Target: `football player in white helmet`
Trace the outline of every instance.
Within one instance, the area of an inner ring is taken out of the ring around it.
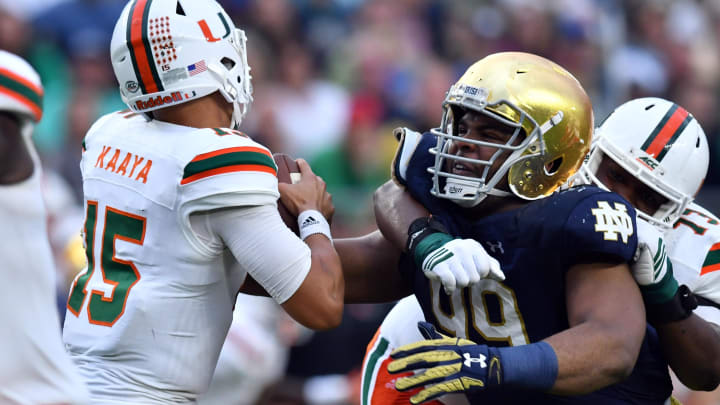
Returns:
[[[592,183],[620,194],[634,205],[638,213],[638,237],[640,241],[637,262],[631,269],[643,293],[649,318],[659,333],[665,354],[674,372],[685,385],[695,390],[713,390],[720,382],[720,310],[720,290],[720,225],[717,217],[692,201],[702,185],[708,169],[709,153],[706,136],[696,119],[683,107],[664,99],[651,97],[631,100],[617,107],[596,130],[591,152],[580,172],[581,181]],[[691,313],[697,299],[704,305]],[[670,264],[665,265],[661,257],[669,256]],[[662,237],[667,245],[662,247]]]
[[[88,393],[63,346],[56,303],[56,274],[47,232],[47,216],[41,189],[41,165],[31,139],[34,125],[41,119],[43,112],[43,88],[37,73],[24,59],[0,49],[0,225],[0,255],[3,259],[0,274],[4,280],[0,298],[0,343],[0,404],[29,404],[52,403],[80,404],[89,403]]]
[[[88,265],[72,282],[63,337],[67,348],[87,382],[94,403],[194,403],[199,393],[206,391],[231,321],[235,297],[242,285],[254,281],[300,323],[315,330],[338,326],[342,316],[344,285],[339,258],[331,242],[328,221],[334,209],[322,179],[314,175],[305,161],[297,160],[303,177],[296,185],[278,184],[276,165],[269,150],[235,129],[251,101],[250,74],[246,61],[245,34],[235,26],[221,6],[215,0],[132,0],[126,5],[114,29],[110,52],[120,91],[130,110],[109,114],[96,121],[84,138],[81,165],[85,206],[84,238]],[[276,206],[279,196],[291,212],[298,215],[300,238],[283,223]]]

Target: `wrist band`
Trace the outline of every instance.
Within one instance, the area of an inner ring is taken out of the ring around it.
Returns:
[[[647,318],[650,324],[653,325],[679,321],[687,318],[691,315],[693,311],[698,305],[694,295],[686,285],[681,285],[672,299],[664,303],[651,305],[646,303],[646,308]]]
[[[408,232],[408,238],[406,242],[406,248],[407,252],[412,254],[417,247],[417,246],[424,238],[433,233],[443,233],[447,234],[449,233],[445,227],[437,220],[433,216],[421,217],[414,220],[409,227]]]
[[[558,363],[557,356],[551,345],[546,342],[542,341],[535,343],[510,347],[490,348],[490,354],[497,353],[497,357],[502,358],[494,379],[489,377],[487,383],[500,383],[510,388],[516,388],[529,390],[546,391],[554,386],[558,373]]]
[[[332,242],[332,237],[330,231],[330,227],[324,216],[318,210],[307,210],[300,213],[297,220],[298,222],[300,238],[304,240],[311,235],[320,233],[326,236]]]

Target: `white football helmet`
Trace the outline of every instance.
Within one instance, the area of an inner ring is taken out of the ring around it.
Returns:
[[[580,171],[581,181],[592,183],[607,189],[597,177],[597,172],[603,159],[608,156],[632,175],[669,201],[653,213],[637,210],[640,217],[657,226],[666,229],[673,225],[700,189],[707,173],[709,161],[708,143],[704,132],[696,119],[681,106],[660,98],[639,98],[625,103],[615,109],[596,130],[590,154]]]
[[[43,113],[42,104],[44,92],[39,75],[31,65],[20,57],[0,49],[0,111],[6,111],[16,113],[20,118],[23,135],[30,136],[35,123],[39,122]]]
[[[245,33],[236,27],[220,5],[215,0],[131,0],[125,7],[114,29],[111,44],[111,56],[113,68],[119,84],[122,99],[133,111],[143,113],[149,119],[153,110],[193,100],[218,91],[233,105],[233,126],[237,127],[247,111],[252,100],[252,91],[250,69],[247,63]]]

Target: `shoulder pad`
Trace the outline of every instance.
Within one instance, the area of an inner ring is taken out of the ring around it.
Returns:
[[[561,199],[563,195],[570,199],[568,206],[570,209],[564,227],[565,243],[580,261],[585,257],[601,258],[607,256],[611,260],[631,261],[634,256],[637,246],[637,235],[636,212],[630,203],[617,194],[593,187],[582,188],[575,188],[559,193]]]
[[[191,153],[184,152],[182,173],[180,178],[181,204],[186,212],[238,206],[275,204],[279,196],[277,176],[277,168],[270,150],[245,136],[223,128],[208,128],[195,131]]]
[[[119,119],[124,119],[139,115],[128,110],[122,110],[111,113],[105,115],[97,119],[91,126],[88,130],[81,144],[82,150],[83,152],[87,150],[87,142],[91,142],[91,140],[94,136],[103,127],[107,124]]]
[[[258,172],[266,173],[277,176],[277,167],[269,150],[262,146],[243,137],[241,142],[224,142],[213,145],[205,151],[196,155],[184,166],[181,185],[185,185],[205,178],[229,173]]]
[[[394,129],[393,134],[399,142],[398,148],[393,160],[391,170],[391,176],[395,182],[402,185],[406,185],[407,181],[407,171],[410,161],[422,138],[422,134],[404,127]]]

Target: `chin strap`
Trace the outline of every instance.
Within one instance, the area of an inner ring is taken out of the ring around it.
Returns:
[[[510,192],[494,188],[485,193],[478,193],[479,188],[477,182],[452,178],[448,178],[446,182],[445,189],[446,196],[447,195],[456,197],[451,199],[452,201],[462,207],[467,208],[471,208],[477,205],[485,199],[489,195],[500,197],[508,197],[514,195]]]
[[[513,193],[495,188],[492,188],[487,194],[489,195],[501,197],[509,197],[514,195]]]
[[[231,119],[230,128],[238,131],[243,117],[245,114],[245,108],[244,104],[243,107],[242,112],[240,108],[239,103],[233,101],[233,111]]]

